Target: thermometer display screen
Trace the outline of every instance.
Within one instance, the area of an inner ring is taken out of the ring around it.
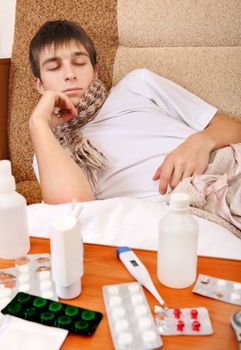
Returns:
[[[134,267],[139,266],[137,262],[134,260],[130,260],[131,263]]]

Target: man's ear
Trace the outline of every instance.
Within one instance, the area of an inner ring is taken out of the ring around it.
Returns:
[[[42,95],[44,93],[44,89],[40,78],[36,78],[35,76],[34,81],[34,86],[38,92]]]

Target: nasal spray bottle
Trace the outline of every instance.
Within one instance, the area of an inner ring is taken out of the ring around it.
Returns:
[[[71,299],[80,295],[81,291],[81,278],[83,274],[83,246],[79,216],[83,208],[80,203],[76,203],[70,214],[62,218],[51,226],[50,231],[50,243],[51,249],[52,269],[53,279],[56,284],[56,292],[59,297],[65,299]]]
[[[27,254],[30,248],[30,242],[28,232],[27,207],[26,201],[24,197],[16,191],[15,179],[12,175],[11,166],[11,162],[8,160],[1,160],[0,163],[0,258],[5,259],[15,259]]]

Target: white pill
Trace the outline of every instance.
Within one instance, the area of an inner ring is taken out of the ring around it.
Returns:
[[[218,280],[217,283],[218,286],[225,286],[226,285],[226,281],[224,280]]]
[[[139,304],[143,302],[143,297],[142,295],[138,293],[138,294],[133,295],[131,298],[132,303],[135,304]]]
[[[135,312],[138,317],[143,316],[148,312],[148,310],[146,306],[142,305],[138,305],[137,307],[136,305]]]
[[[40,280],[49,279],[50,277],[50,271],[48,270],[44,270],[46,271],[42,271],[38,272],[38,275]]]
[[[20,292],[26,292],[30,291],[31,287],[32,286],[28,283],[24,283],[18,286],[20,287],[18,288]]]
[[[241,290],[241,283],[234,283],[233,285],[233,289],[237,290]]]
[[[50,280],[43,280],[40,284],[40,288],[42,291],[51,289],[52,287],[52,281]]]
[[[53,298],[54,294],[55,293],[51,290],[48,290],[43,292],[42,291],[41,296],[44,298],[49,299]]]
[[[11,289],[13,288],[3,288],[1,289],[0,290],[0,298],[11,296],[13,290]]]
[[[231,299],[234,300],[239,300],[241,298],[240,294],[236,293],[231,293],[230,296]]]
[[[2,310],[11,300],[11,298],[7,297],[3,297],[5,298],[1,298],[0,301],[0,310]]]
[[[138,323],[139,323],[139,327],[141,330],[148,329],[152,324],[152,323],[151,319],[147,317],[144,317],[140,319]]]
[[[129,322],[125,319],[119,319],[121,320],[117,320],[115,326],[116,331],[118,332],[122,332],[127,330],[129,325]]]
[[[156,339],[156,333],[153,331],[150,330],[148,331],[143,332],[143,336],[142,334],[143,339],[146,344],[153,343]]]
[[[127,346],[131,344],[133,340],[133,336],[130,333],[126,332],[124,333],[123,333],[119,336],[118,341],[119,346]]]
[[[125,309],[122,307],[115,307],[112,312],[112,315],[114,319],[122,318],[125,314]]]
[[[109,303],[111,307],[114,307],[119,306],[122,302],[122,298],[118,296],[112,296],[111,298],[110,296]]]
[[[18,281],[21,285],[22,284],[26,282],[29,281],[30,277],[30,275],[26,273],[22,273],[24,274],[20,274],[18,277]]]
[[[20,273],[25,273],[29,272],[30,268],[30,266],[26,264],[24,265],[18,265],[17,267]]]
[[[116,286],[109,286],[107,290],[110,295],[118,295],[119,293],[119,288]]]
[[[140,285],[136,283],[132,283],[128,285],[128,288],[129,292],[133,294],[139,292],[140,286]]]

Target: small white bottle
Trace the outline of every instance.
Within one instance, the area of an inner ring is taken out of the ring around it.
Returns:
[[[184,288],[189,286],[196,280],[197,260],[198,232],[198,226],[197,222],[193,216],[189,214],[189,210],[190,198],[188,194],[180,192],[171,194],[170,199],[170,212],[160,221],[159,228],[159,239],[157,259],[157,275],[160,282],[165,285],[172,288]]]
[[[56,285],[56,293],[60,298],[67,299],[71,299],[80,295],[81,291],[81,278],[83,274],[83,246],[79,216],[82,209],[81,203],[77,203],[70,214],[62,218],[50,226],[50,244],[51,250],[52,272],[53,279]]]
[[[11,162],[8,160],[1,160],[0,163],[0,258],[5,259],[15,259],[27,254],[30,248],[30,241],[28,231],[27,206],[25,198],[20,194],[15,191],[16,189],[15,179],[12,175],[11,166]]]

